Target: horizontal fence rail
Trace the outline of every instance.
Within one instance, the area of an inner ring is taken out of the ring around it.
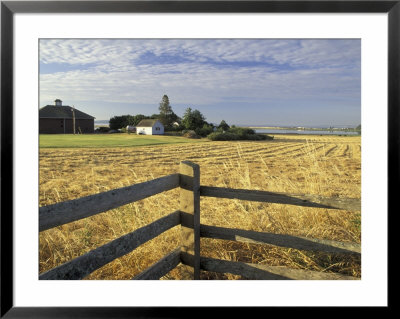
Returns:
[[[332,253],[361,254],[361,244],[350,243],[288,235],[253,231],[200,224],[200,196],[242,200],[328,209],[337,209],[351,211],[361,211],[361,203],[360,199],[338,198],[330,198],[321,196],[277,193],[264,191],[226,188],[206,186],[200,186],[200,169],[198,165],[184,160],[180,165],[180,173],[166,176],[142,183],[39,208],[39,232],[58,226],[95,215],[175,188],[180,186],[180,209],[149,224],[82,255],[72,260],[39,275],[40,280],[68,279],[83,279],[91,273],[110,262],[131,252],[138,247],[177,225],[181,225],[181,246],[168,254],[138,275],[134,276],[132,280],[149,280],[160,279],[181,263],[194,268],[194,279],[200,279],[200,270],[236,274],[248,279],[289,280],[298,279],[323,280],[346,279],[359,279],[338,274],[288,268],[215,259],[200,255],[200,238],[210,238],[257,244],[262,244],[294,249]]]
[[[150,267],[136,276],[131,279],[134,280],[156,280],[160,278],[165,275],[177,266],[181,261],[180,257],[181,249],[180,247],[168,254]]]
[[[200,260],[201,270],[223,273],[228,273],[242,276],[247,279],[254,280],[358,280],[358,278],[334,273],[326,273],[315,271],[292,269],[282,266],[273,266],[240,262],[236,262],[200,256]],[[193,256],[185,253],[181,253],[181,259],[182,263],[189,266],[193,266]]]
[[[200,233],[201,237],[228,240],[248,243],[263,244],[268,244],[281,247],[292,248],[301,250],[318,251],[330,253],[361,253],[361,246],[358,244],[348,243],[326,240],[317,239],[281,234],[259,232],[237,229],[227,228],[205,225],[200,225]]]
[[[259,264],[255,264],[214,259],[212,258],[201,257],[201,265],[203,270],[218,272],[235,274],[236,275],[240,275],[248,279],[257,280],[356,280],[356,278],[339,274],[331,273],[327,273],[305,270],[291,269],[287,267],[271,266]]]
[[[159,193],[179,187],[179,174],[173,174],[149,181],[109,191],[72,200],[41,207],[39,209],[39,231],[43,231],[61,225],[92,216],[105,211],[155,195]]]
[[[39,279],[51,280],[81,279],[88,275],[95,270],[101,267],[115,259],[127,254],[146,242],[156,237],[171,228],[180,224],[180,216],[179,211],[177,211],[156,221],[110,242],[83,255],[46,272],[39,276]]]
[[[243,200],[261,202],[282,204],[329,209],[337,209],[353,211],[359,211],[361,208],[361,202],[359,199],[345,198],[336,198],[313,195],[288,194],[254,190],[235,189],[227,188],[204,186],[200,186],[200,193],[201,196]]]

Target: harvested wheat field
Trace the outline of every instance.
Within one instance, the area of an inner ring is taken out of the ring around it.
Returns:
[[[179,172],[179,161],[187,160],[199,164],[201,173],[201,185],[301,194],[311,194],[334,197],[361,198],[361,138],[357,136],[314,136],[278,135],[271,141],[204,142],[117,148],[41,148],[39,161],[40,179],[40,206],[47,205],[138,183]],[[208,225],[347,242],[360,243],[361,233],[361,213],[342,210],[336,210],[203,197],[201,201],[201,223]],[[39,261],[41,273],[79,256],[125,234],[150,223],[178,209],[179,205],[179,188],[116,209],[45,231],[40,233]],[[206,257],[307,270],[337,273],[361,279],[361,257],[357,255],[330,254],[270,246],[201,238],[201,255]],[[94,272],[85,279],[130,279],[180,245],[180,230],[178,225],[123,257],[121,257]],[[185,266],[179,266],[161,279],[188,279],[191,269]],[[201,271],[201,279],[246,279],[237,275],[213,273]]]

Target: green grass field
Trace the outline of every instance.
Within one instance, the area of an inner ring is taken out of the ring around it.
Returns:
[[[196,143],[209,141],[206,139],[189,139],[184,137],[174,136],[155,136],[118,133],[114,134],[80,134],[76,135],[70,134],[39,134],[39,148],[84,148],[121,147],[131,147],[151,145],[164,144],[187,143]]]

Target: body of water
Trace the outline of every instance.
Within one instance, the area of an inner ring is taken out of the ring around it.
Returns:
[[[254,129],[256,133],[277,134],[305,134],[326,135],[357,135],[360,133],[356,132],[334,131],[330,131],[320,130],[322,131],[316,130],[295,130],[275,129]]]
[[[95,120],[94,123],[96,125],[109,125],[109,120]]]

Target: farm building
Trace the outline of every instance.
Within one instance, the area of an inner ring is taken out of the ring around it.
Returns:
[[[74,119],[75,121],[75,133],[94,133],[94,117],[72,107],[71,106],[63,105],[61,100],[57,99],[55,101],[55,105],[47,105],[39,109],[39,134],[68,134],[73,133],[74,125]]]
[[[128,133],[136,133],[136,127],[131,125],[127,125],[126,130]]]
[[[154,119],[147,119],[140,121],[136,127],[136,130],[137,134],[152,135],[163,135],[164,133],[164,127],[162,123],[158,120]]]

